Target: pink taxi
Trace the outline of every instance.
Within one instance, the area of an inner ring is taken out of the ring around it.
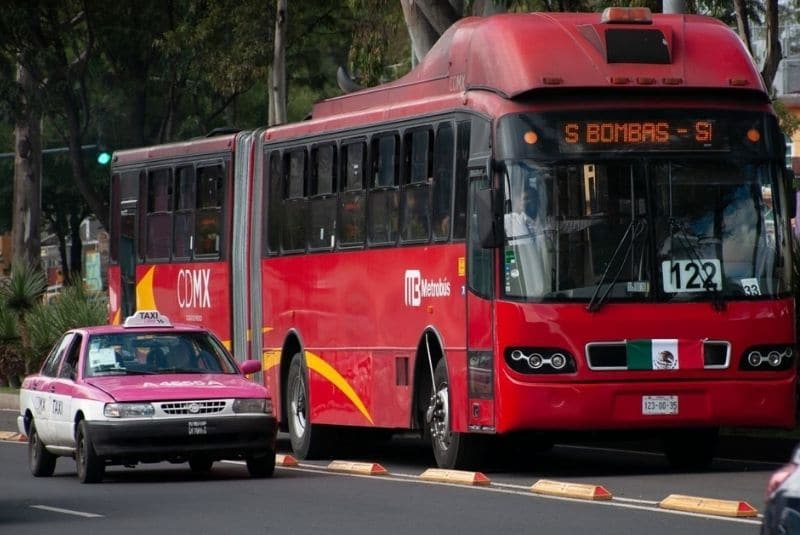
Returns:
[[[20,391],[19,430],[29,437],[28,455],[30,471],[37,477],[52,476],[58,456],[75,457],[79,480],[84,483],[101,482],[106,466],[168,461],[176,463],[188,462],[191,471],[209,471],[215,461],[223,459],[244,459],[251,477],[268,477],[274,474],[276,423],[268,390],[243,376],[260,371],[262,364],[254,359],[238,363],[210,332],[194,326],[172,325],[166,317],[154,311],[141,311],[127,319],[123,326],[103,326],[72,329],[61,337],[45,360],[40,372],[25,379]]]

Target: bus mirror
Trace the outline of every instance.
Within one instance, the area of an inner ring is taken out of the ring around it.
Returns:
[[[502,233],[500,232],[499,219],[496,215],[494,208],[494,191],[489,188],[478,190],[475,195],[476,213],[478,220],[478,230],[480,243],[483,248],[487,249],[499,247],[502,243]]]

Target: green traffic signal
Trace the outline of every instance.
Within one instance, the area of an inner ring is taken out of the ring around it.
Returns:
[[[98,164],[103,165],[107,165],[111,160],[111,153],[107,151],[103,150],[101,150],[97,155],[96,159]]]

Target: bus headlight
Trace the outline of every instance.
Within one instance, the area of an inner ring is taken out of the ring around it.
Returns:
[[[551,348],[515,347],[505,350],[506,362],[511,369],[519,373],[530,374],[541,374],[572,373],[576,371],[576,364],[575,360],[568,352],[558,348]]]
[[[104,407],[104,416],[111,418],[122,418],[145,417],[150,417],[154,415],[155,411],[153,405],[149,403],[107,403]]]
[[[740,362],[740,369],[754,371],[771,371],[786,370],[790,368],[794,365],[794,347],[789,345],[772,345],[770,346],[760,346],[748,348],[744,353]]]
[[[763,357],[760,352],[756,351],[751,351],[747,356],[748,365],[749,363],[751,367],[756,367],[760,365],[763,359]]]

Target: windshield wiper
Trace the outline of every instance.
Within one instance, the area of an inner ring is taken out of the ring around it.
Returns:
[[[724,310],[726,306],[721,290],[712,279],[712,275],[706,272],[706,268],[699,251],[696,243],[693,243],[684,226],[675,218],[670,218],[669,222],[670,230],[673,236],[677,237],[680,245],[689,252],[690,260],[695,262],[698,268],[697,273],[701,280],[703,288],[707,291],[711,293],[711,299],[712,307],[716,310]]]
[[[643,233],[647,226],[647,221],[644,217],[637,219],[632,219],[619,241],[617,247],[609,260],[607,265],[586,308],[587,312],[597,312],[605,302],[618,280],[625,265],[624,259],[628,256],[637,238]],[[604,284],[609,273],[617,258],[621,258],[619,265],[613,277],[609,283],[604,293],[598,299],[598,295]],[[620,257],[619,254],[627,240],[627,246],[625,249],[625,254]],[[630,236],[630,240],[626,239]]]

